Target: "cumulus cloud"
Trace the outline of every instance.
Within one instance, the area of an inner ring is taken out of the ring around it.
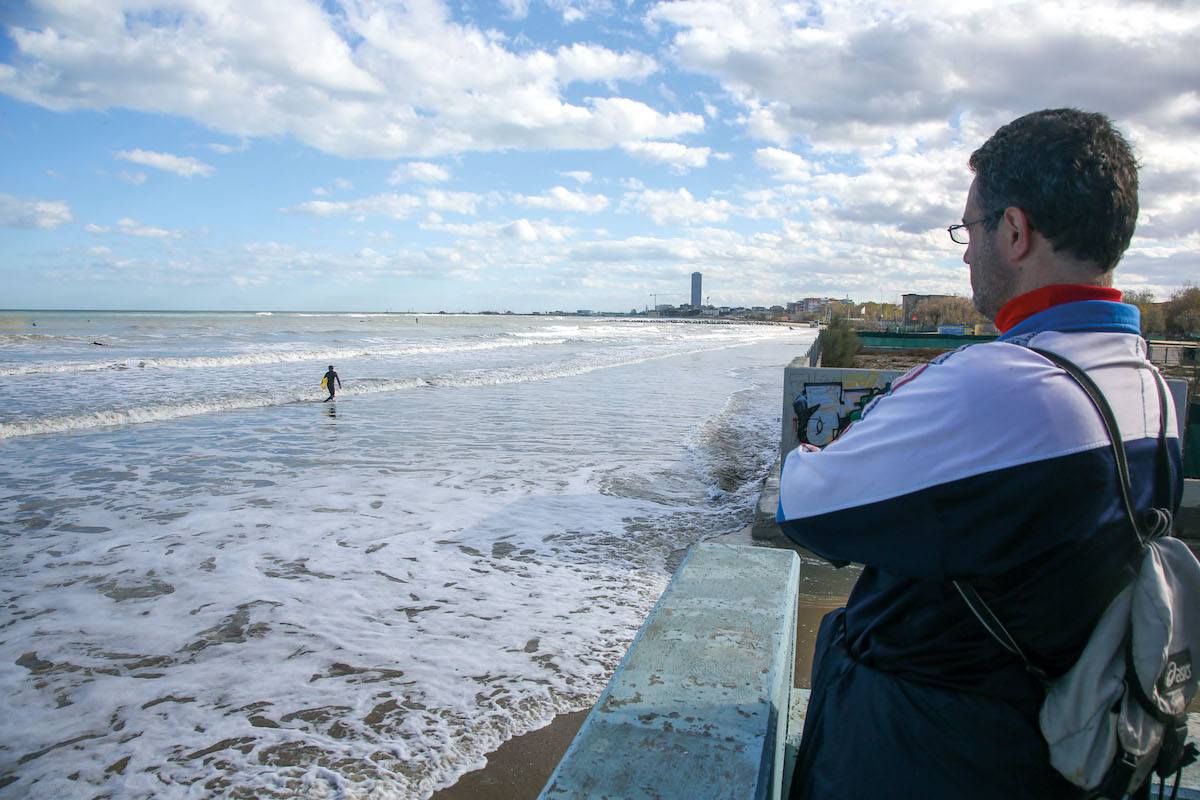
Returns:
[[[117,221],[116,232],[129,236],[140,238],[161,239],[177,239],[183,236],[182,231],[174,231],[155,226],[145,225],[132,218],[123,218]]]
[[[646,190],[636,193],[627,194],[621,204],[621,209],[649,217],[658,225],[691,225],[726,221],[737,210],[730,202],[720,199],[696,200],[685,187],[674,191],[660,190]]]
[[[707,147],[689,147],[675,142],[647,141],[624,144],[623,148],[628,152],[640,158],[656,163],[666,164],[675,171],[681,173],[693,168],[705,167],[713,150]]]
[[[392,185],[412,181],[428,183],[434,183],[447,181],[452,177],[449,170],[443,166],[429,162],[410,162],[396,166],[387,180]]]
[[[0,227],[29,229],[54,230],[73,219],[69,206],[65,201],[47,201],[30,198],[23,198],[0,193]]]
[[[512,200],[521,205],[537,208],[594,213],[601,211],[608,207],[610,201],[606,196],[572,191],[561,186],[557,186],[537,196],[515,195]]]
[[[85,232],[96,235],[115,233],[133,237],[165,240],[182,238],[184,234],[182,231],[168,229],[156,226],[146,225],[133,218],[123,218],[118,220],[115,227],[105,226],[94,223],[87,223],[84,227]],[[108,248],[91,248],[95,250],[108,250]]]
[[[381,216],[399,220],[406,219],[423,206],[421,198],[415,196],[392,193],[385,193],[350,201],[309,201],[281,209],[286,213],[323,218],[332,218],[347,217],[360,221],[370,216]]]
[[[449,192],[437,190],[430,190],[425,197],[425,203],[429,208],[441,211],[449,211],[471,216],[476,213],[477,206],[483,198],[478,194],[466,192]]]
[[[754,156],[756,163],[771,171],[780,179],[791,181],[808,180],[812,174],[812,164],[800,155],[778,148],[761,148],[755,152]]]
[[[130,151],[119,151],[113,154],[116,158],[151,167],[189,178],[194,176],[209,177],[215,172],[213,167],[193,157],[181,157],[170,154],[137,149]]]
[[[0,93],[53,110],[117,108],[192,120],[222,140],[269,148],[293,143],[338,156],[387,159],[386,166],[356,171],[361,161],[331,167],[325,175],[350,174],[375,193],[379,170],[395,192],[348,200],[327,178],[314,201],[283,210],[316,218],[410,220],[412,224],[387,226],[430,274],[484,269],[541,270],[568,280],[575,257],[614,273],[624,265],[652,262],[722,276],[758,292],[965,291],[965,271],[943,228],[959,216],[969,178],[966,156],[1001,124],[1033,108],[1072,105],[1106,111],[1132,137],[1142,165],[1142,212],[1133,246],[1121,267],[1141,286],[1169,286],[1196,275],[1200,209],[1200,104],[1193,53],[1200,16],[1194,4],[1132,0],[1023,0],[970,4],[911,0],[795,3],[784,0],[668,0],[633,6],[602,0],[539,0],[537,25],[510,24],[530,14],[529,0],[503,0],[510,18],[497,18],[491,8],[426,0],[398,3],[280,0],[257,4],[188,3],[180,14],[154,14],[133,0],[75,3],[30,0],[5,31],[10,45],[0,66]],[[0,199],[0,225],[49,228],[71,220],[69,206],[9,197]],[[223,179],[207,163],[131,149],[144,167]],[[565,21],[601,18],[602,27],[542,26],[547,11]],[[563,226],[564,216],[588,213],[588,232]],[[612,185],[625,192],[620,202],[583,189]],[[370,258],[320,256],[356,271]],[[676,238],[656,238],[652,226],[687,226]],[[1000,13],[1023,20],[1019,31],[994,24]],[[355,249],[378,232],[351,230]],[[496,210],[494,220],[457,219]],[[476,191],[445,192],[454,180]],[[129,233],[90,224],[90,233]],[[628,169],[629,157],[657,168]]]
[[[995,5],[910,2],[817,3],[811,6],[742,0],[727,3],[676,0],[654,4],[646,19],[670,34],[672,56],[681,68],[713,77],[741,110],[740,122],[750,136],[774,145],[756,150],[755,162],[809,197],[807,212],[820,215],[836,237],[839,222],[935,231],[958,214],[969,175],[965,157],[1002,123],[1038,107],[1074,106],[1105,111],[1135,141],[1142,164],[1142,217],[1138,235],[1179,239],[1200,228],[1200,169],[1194,143],[1200,132],[1200,96],[1195,92],[1194,45],[1198,16],[1184,4],[1163,4],[1141,14],[1118,0],[1071,0],[1053,5],[1024,0],[1006,4],[1003,13],[1022,19],[1020,30],[994,25]]]
[[[994,25],[995,5],[964,5],[943,0],[918,3],[871,0],[854,4],[819,2],[807,9],[791,4],[737,0],[727,3],[680,0],[655,4],[647,18],[672,30],[673,54],[684,67],[714,76],[743,108],[752,134],[784,146],[794,139],[805,139],[820,149],[871,153],[899,138],[935,136],[966,107],[988,108],[987,130],[1035,104],[1045,107],[1065,105],[1100,108],[1117,117],[1147,117],[1169,121],[1176,127],[1196,127],[1195,115],[1173,113],[1178,98],[1194,80],[1181,57],[1194,43],[1196,18],[1182,8],[1157,7],[1153,13],[1131,13],[1131,6],[1118,0],[1066,0],[1052,5],[1026,0],[1007,4],[1004,13],[1022,19],[1020,29]],[[1113,92],[1113,80],[1123,71],[1137,75],[1138,91]],[[1004,74],[1005,81],[980,79]],[[1032,96],[1020,87],[1037,87]]]
[[[210,143],[204,146],[218,153],[226,155],[239,152],[243,152],[249,148],[250,144],[248,140],[243,139],[238,145],[231,145],[223,143]]]
[[[522,218],[507,222],[493,221],[468,224],[454,224],[446,223],[438,216],[432,215],[420,226],[425,229],[443,232],[466,238],[488,239],[531,244],[541,242],[557,243],[565,241],[574,235],[575,231],[570,227],[555,225],[546,220],[530,220]]]
[[[664,113],[613,91],[618,82],[642,80],[659,68],[653,57],[634,51],[619,52],[590,42],[547,48],[511,47],[490,32],[450,19],[448,7],[434,0],[414,0],[408,4],[344,3],[337,7],[300,0],[237,4],[236,9],[200,4],[181,14],[151,14],[134,4],[115,1],[103,4],[32,4],[20,23],[8,27],[15,58],[0,73],[0,92],[53,110],[123,108],[182,116],[236,137],[290,136],[321,151],[351,157],[425,156],[513,148],[535,150],[548,147],[605,148],[649,138],[668,138],[703,129],[702,117],[688,113]],[[568,101],[567,88],[588,87],[587,97]]]
[[[635,236],[623,240],[579,243],[571,248],[571,256],[573,260],[620,264],[630,262],[653,261],[690,262],[705,257],[704,249],[696,242],[689,239],[667,239],[644,236]]]

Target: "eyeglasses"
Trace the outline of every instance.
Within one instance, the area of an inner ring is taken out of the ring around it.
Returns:
[[[997,210],[977,219],[962,223],[949,226],[947,230],[952,240],[956,243],[967,246],[970,242],[969,226],[981,222],[985,222],[1003,215],[1003,210]]]

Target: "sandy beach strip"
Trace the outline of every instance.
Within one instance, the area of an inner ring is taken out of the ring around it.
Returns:
[[[558,715],[544,728],[513,738],[488,755],[486,765],[481,769],[464,774],[455,784],[432,795],[431,800],[535,800],[548,780],[585,720],[589,710]],[[832,579],[833,567],[804,564],[798,611],[794,686],[808,689],[816,634],[823,615],[845,604],[847,580],[843,574]],[[749,528],[721,539],[733,544],[750,544]]]
[[[509,740],[487,756],[487,765],[481,769],[464,774],[454,785],[433,794],[431,800],[534,800],[545,785],[589,713],[591,709],[558,715],[547,726]]]

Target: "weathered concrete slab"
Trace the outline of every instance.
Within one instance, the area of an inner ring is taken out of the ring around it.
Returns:
[[[773,541],[783,542],[785,538],[776,520],[779,501],[779,490],[782,462],[782,457],[777,457],[765,480],[757,502],[750,535],[756,540]]]
[[[690,800],[780,797],[785,735],[792,685],[799,558],[789,550],[703,543],[693,548],[675,575],[539,798],[686,798]]]

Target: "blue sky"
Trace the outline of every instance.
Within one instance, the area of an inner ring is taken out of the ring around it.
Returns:
[[[943,229],[960,218],[970,177],[965,159],[997,126],[1033,109],[1070,105],[1109,113],[1134,143],[1143,167],[1139,231],[1116,276],[1119,288],[1151,290],[1161,299],[1200,273],[1200,5],[1162,0],[1031,2],[635,2],[508,0],[486,3],[270,0],[23,0],[0,6],[0,308],[472,311],[627,310],[658,302],[686,302],[693,270],[704,273],[706,299],[718,305],[768,305],[815,295],[893,301],[903,292],[970,294],[966,267]]]

